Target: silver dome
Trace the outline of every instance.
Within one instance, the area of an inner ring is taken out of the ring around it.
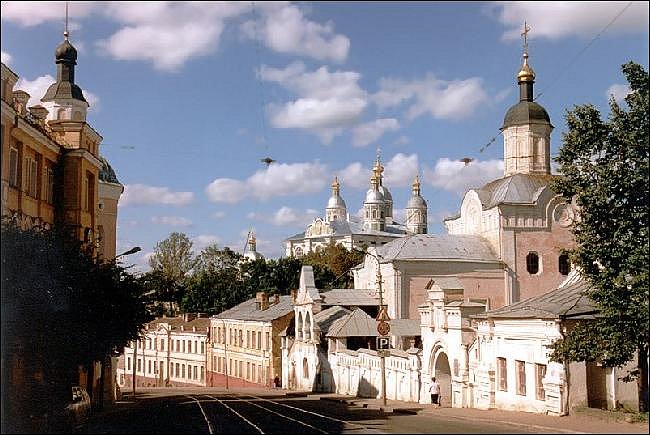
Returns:
[[[339,208],[343,208],[346,209],[346,204],[344,200],[338,195],[336,195],[330,197],[327,204],[327,209]]]
[[[427,208],[427,204],[425,200],[420,196],[412,196],[409,200],[407,204],[407,209],[425,209]]]
[[[380,191],[372,189],[368,189],[366,196],[365,203],[383,203],[385,202],[383,194]]]

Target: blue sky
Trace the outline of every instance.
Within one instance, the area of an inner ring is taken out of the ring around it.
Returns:
[[[273,258],[283,255],[282,239],[302,231],[314,216],[322,216],[334,174],[342,181],[341,193],[352,215],[360,209],[369,183],[369,172],[379,147],[386,170],[385,184],[392,192],[398,219],[410,195],[410,184],[418,171],[423,179],[422,193],[429,205],[430,232],[443,233],[442,219],[457,212],[464,190],[502,176],[503,143],[499,131],[506,110],[519,100],[515,76],[521,63],[523,21],[528,21],[530,62],[536,73],[535,89],[554,126],[551,149],[554,155],[561,145],[565,110],[576,104],[592,103],[606,113],[608,95],[625,96],[625,81],[619,66],[632,59],[648,68],[648,4],[644,2],[549,2],[437,3],[433,2],[221,3],[102,3],[70,2],[70,39],[79,51],[76,79],[91,104],[88,121],[104,138],[100,151],[109,160],[125,188],[118,214],[118,253],[137,244],[143,251],[127,258],[143,270],[156,243],[175,231],[185,232],[199,249],[210,242],[242,251],[247,230],[255,228],[260,253]],[[2,2],[2,61],[21,77],[18,87],[31,93],[35,105],[56,74],[53,51],[62,39],[64,3]],[[589,42],[624,9],[623,13],[588,47]],[[267,168],[259,161],[267,155],[278,161]],[[465,156],[475,159],[468,167],[457,161]],[[481,148],[496,136],[496,140],[481,153]]]

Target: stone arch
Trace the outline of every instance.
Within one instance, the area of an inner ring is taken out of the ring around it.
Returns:
[[[306,340],[310,340],[311,339],[312,323],[312,318],[309,312],[307,312],[305,316],[305,322],[303,332],[304,330],[304,336]]]
[[[301,341],[304,339],[303,334],[303,323],[302,312],[298,312],[298,319],[295,325],[296,325],[296,330],[295,332],[296,336],[296,340],[300,340]]]
[[[431,368],[430,372],[432,377],[435,377],[440,386],[440,403],[444,406],[452,406],[452,381],[451,383],[452,376],[448,356],[446,350],[441,347],[434,348],[431,359]]]

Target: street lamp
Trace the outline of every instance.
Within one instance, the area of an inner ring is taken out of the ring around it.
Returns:
[[[376,275],[379,297],[379,311],[377,321],[380,323],[389,320],[387,314],[385,319],[379,319],[384,309],[383,298],[381,267],[380,257],[379,254],[373,254],[366,251],[366,252],[354,249],[358,251],[371,256],[377,260],[377,271]],[[385,407],[387,403],[386,392],[386,384],[385,361],[385,356],[384,352],[378,349],[377,351],[380,357],[380,363],[382,383],[381,394],[383,404]],[[385,333],[380,332],[378,327],[378,331],[382,336]]]

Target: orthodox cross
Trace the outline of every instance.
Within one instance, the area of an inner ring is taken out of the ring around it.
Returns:
[[[64,35],[65,39],[68,39],[69,34],[68,29],[68,3],[66,0],[65,5],[65,24]]]
[[[528,49],[527,40],[527,35],[531,29],[527,24],[525,20],[524,26],[524,30],[521,34],[522,37],[523,35],[524,41],[524,50],[526,53]]]

